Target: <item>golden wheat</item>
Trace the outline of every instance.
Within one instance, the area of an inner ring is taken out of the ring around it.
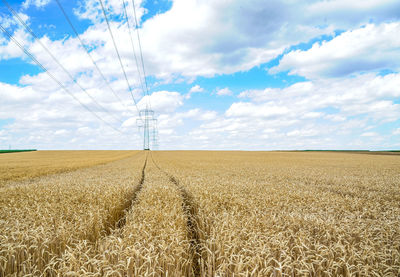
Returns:
[[[202,276],[232,276],[236,275],[269,276],[296,276],[300,275],[315,276],[336,276],[371,275],[400,276],[400,157],[329,153],[280,153],[157,152],[153,154],[162,167],[179,178],[191,193],[198,204],[197,216],[202,236]]]
[[[56,175],[50,175],[33,181],[27,180],[0,188],[0,277],[9,274],[23,275],[30,274],[39,275],[44,274],[51,275],[55,274],[48,266],[51,260],[57,258],[68,248],[81,241],[94,242],[100,237],[106,235],[123,215],[125,209],[129,206],[134,188],[140,176],[140,169],[144,162],[144,154],[139,152],[136,156],[109,164]]]
[[[14,153],[0,154],[0,187],[7,183],[9,184],[12,180],[17,181],[35,178],[44,175],[66,172],[82,168],[103,164],[128,157],[133,155],[138,151],[36,151],[34,152],[28,152]]]
[[[105,165],[35,179],[9,183],[0,190],[0,275],[101,276],[400,276],[400,156],[390,156],[341,153],[241,152],[157,151],[149,154],[142,152],[130,158]]]
[[[155,167],[155,165],[148,159],[144,175],[144,181],[138,194],[134,198],[133,208],[126,215],[124,224],[115,229],[113,233],[100,239],[96,244],[88,245],[82,244],[77,247],[68,249],[59,261],[60,265],[56,266],[63,275],[68,273],[77,275],[90,274],[98,276],[193,276],[193,255],[190,246],[187,227],[187,219],[182,208],[183,202],[177,186],[173,184],[165,174]]]

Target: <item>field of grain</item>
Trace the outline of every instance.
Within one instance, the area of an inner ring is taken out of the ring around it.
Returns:
[[[33,151],[35,152],[11,153],[0,154],[0,187],[4,184],[12,180],[17,180],[32,179],[39,176],[50,174],[60,173],[78,169],[106,163],[134,155],[135,151]]]
[[[155,152],[154,157],[162,167],[176,177],[191,193],[198,206],[196,213],[201,239],[202,271],[204,276],[231,276],[236,275],[275,276],[400,276],[400,157],[338,153],[308,153],[218,152]]]
[[[13,273],[18,276],[30,274],[39,275],[43,274],[50,275],[54,274],[54,270],[50,267],[66,250],[79,242],[90,244],[96,243],[99,238],[110,233],[124,216],[131,204],[131,198],[140,179],[145,156],[143,152],[136,152],[136,154],[128,158],[106,164],[58,174],[47,175],[33,180],[28,179],[18,182],[13,181],[0,188],[0,277]],[[116,159],[112,153],[108,158],[103,153],[98,153],[102,158],[91,163],[104,162],[105,159]],[[76,162],[81,164],[79,158],[84,157],[78,155]],[[33,174],[28,170],[38,170],[27,168],[27,174]],[[65,156],[72,157],[67,152]]]
[[[53,276],[320,276],[400,276],[400,156],[342,153],[305,152],[144,151],[110,163],[68,172],[19,181],[8,181],[0,190],[0,276],[22,276],[27,274]]]

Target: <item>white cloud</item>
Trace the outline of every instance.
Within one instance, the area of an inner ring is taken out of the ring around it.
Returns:
[[[113,95],[91,63],[87,55],[75,37],[67,37],[63,39],[51,41],[46,35],[39,39],[88,92],[94,98],[114,116],[107,114],[94,104],[92,100],[79,89],[43,49],[37,41],[33,41],[26,32],[19,28],[14,31],[14,37],[33,53],[42,64],[82,102],[86,104],[95,113],[117,129],[121,128],[129,136],[119,136],[119,141],[126,142],[130,135],[129,143],[120,144],[114,139],[107,142],[107,138],[115,137],[116,132],[101,122],[94,116],[80,106],[72,97],[67,94],[45,73],[21,76],[20,85],[0,84],[0,99],[1,104],[0,117],[11,118],[15,120],[7,129],[8,137],[13,138],[13,145],[46,149],[50,148],[121,148],[121,146],[129,148],[138,148],[131,139],[138,135],[136,128],[127,128],[126,124],[122,126],[115,118],[124,122],[130,118],[136,118],[136,111],[122,74],[121,68],[115,61],[115,52],[107,30],[103,22],[88,28],[81,36],[84,42],[92,48],[91,53],[112,87],[121,99],[122,103]],[[126,26],[111,22],[114,31],[118,38],[120,52],[131,86],[138,86],[138,75],[136,70],[127,32]],[[160,112],[166,112],[182,104],[177,100],[172,102],[171,97],[180,98],[178,93],[167,95],[157,94],[152,96],[155,107],[160,109]],[[21,58],[28,60],[23,52],[11,42],[0,39],[0,59]],[[102,137],[95,144],[87,144],[87,135]],[[140,99],[141,93],[136,87],[133,92],[136,99]],[[60,129],[67,132],[60,133]],[[29,21],[25,16],[24,21]],[[88,128],[81,132],[82,128]]]
[[[246,97],[250,98],[254,103],[263,102],[276,107],[286,107],[291,111],[287,114],[296,118],[301,115],[303,116],[310,112],[315,112],[316,109],[332,108],[341,113],[334,119],[338,120],[342,117],[361,115],[366,115],[374,120],[395,121],[400,115],[400,105],[389,99],[395,99],[400,97],[400,91],[397,89],[400,85],[400,74],[389,74],[385,76],[378,76],[374,74],[363,74],[352,78],[322,79],[312,81],[297,83],[289,87],[282,89],[275,89],[255,90],[245,91],[240,94],[242,98]],[[248,108],[249,113],[253,113],[252,108]],[[261,107],[267,104],[257,104]]]
[[[332,34],[333,30],[353,28],[367,23],[371,20],[377,23],[390,19],[394,20],[400,17],[395,11],[400,7],[399,1],[369,1],[364,5],[359,1],[355,4],[351,1],[272,1],[255,0],[247,1],[245,6],[241,0],[214,1],[174,0],[171,10],[147,20],[144,24],[142,32],[145,58],[149,63],[150,72],[161,78],[169,78],[175,74],[180,74],[186,77],[201,76],[211,77],[217,74],[228,74],[239,71],[244,71],[266,62],[280,54],[282,50],[294,44],[308,41],[323,34]],[[326,5],[334,5],[335,9],[325,9]]]
[[[216,93],[217,93],[217,95],[221,96],[225,96],[232,95],[232,91],[230,89],[226,87],[227,88],[219,89],[218,89]]]
[[[213,111],[202,110],[198,108],[194,109],[192,109],[184,113],[178,114],[179,115],[185,118],[191,118],[197,120],[207,121],[215,119],[217,116],[217,112]]]
[[[346,119],[346,117],[340,115],[334,114],[329,114],[325,116],[325,118],[335,122],[339,122],[347,120]]]
[[[279,106],[271,102],[259,105],[251,103],[241,102],[233,103],[230,108],[226,112],[226,116],[231,117],[250,117],[248,118],[257,117],[267,118],[286,115],[290,110],[285,106]]]
[[[74,12],[77,17],[81,19],[88,19],[94,23],[98,23],[104,21],[104,17],[99,0],[85,0],[79,2],[78,8],[74,9]],[[111,20],[110,17],[119,16],[125,20],[125,16],[123,6],[123,2],[119,0],[102,0],[105,10],[106,10],[108,19]],[[143,15],[147,12],[142,6],[143,2],[142,0],[135,0],[135,5],[137,18],[139,25]],[[132,1],[125,1],[126,8],[127,12],[130,22],[131,26],[135,26],[134,22],[134,14],[133,10]]]
[[[276,3],[263,4],[260,0],[250,5],[258,5],[257,10],[245,9],[239,1],[229,1],[221,2],[207,1],[201,2],[190,0],[175,0],[173,4],[171,10],[146,21],[143,26],[143,42],[146,59],[149,63],[150,70],[159,77],[166,78],[172,74],[181,74],[187,77],[194,76],[212,76],[219,73],[230,73],[251,68],[276,56],[284,48],[280,46],[267,49],[262,48],[269,42],[259,38],[264,37],[273,26],[263,21],[259,9],[265,12],[271,11]],[[247,19],[252,18],[262,19],[257,28],[260,36],[254,36],[256,30]],[[231,11],[226,14],[227,9]]]
[[[364,137],[373,137],[378,136],[378,133],[374,132],[364,132],[366,133],[362,133],[361,136]]]
[[[317,135],[320,133],[316,130],[312,129],[297,129],[292,131],[291,131],[286,134],[289,137],[312,137]]]
[[[394,130],[392,134],[395,135],[400,135],[400,128],[398,128]]]
[[[196,85],[192,87],[189,91],[189,93],[203,92],[205,90],[198,85]]]
[[[217,116],[217,112],[215,111],[205,111],[200,115],[199,119],[202,120],[207,121],[215,119]]]
[[[63,135],[68,134],[68,131],[65,129],[61,129],[56,131],[53,133],[56,135]]]
[[[327,80],[323,76],[341,76],[348,63],[344,61],[353,55],[355,61],[366,61],[374,66],[369,69],[389,68],[396,70],[397,58],[397,23],[379,23],[399,16],[394,13],[400,5],[398,1],[365,1],[365,6],[359,1],[311,1],[275,1],[251,0],[244,5],[240,0],[214,1],[174,0],[171,10],[142,22],[140,30],[147,72],[162,79],[156,82],[170,82],[195,81],[197,76],[211,76],[248,70],[265,62],[278,55],[289,46],[339,29],[348,30],[333,40],[312,48],[319,61],[313,61],[307,51],[301,51],[306,60],[287,68],[314,78],[310,81],[298,83],[282,89],[272,88],[242,91],[240,101],[232,104],[225,112],[193,107],[186,109],[183,92],[158,91],[143,99],[126,24],[121,21],[121,0],[111,0],[105,2],[110,14],[111,24],[123,62],[140,108],[144,108],[149,97],[153,108],[159,115],[160,129],[166,148],[194,148],[197,144],[194,138],[202,142],[199,148],[250,149],[272,149],[313,145],[335,145],[339,134],[361,134],[374,124],[396,121],[400,116],[400,107],[393,99],[400,97],[400,76],[396,73],[380,77],[373,74],[354,74],[351,79],[340,77]],[[18,85],[0,83],[1,118],[12,118],[16,120],[2,131],[2,139],[11,138],[15,144],[45,148],[140,148],[140,140],[137,133],[135,108],[116,57],[115,51],[97,1],[85,0],[75,12],[82,19],[88,19],[95,23],[80,35],[112,86],[122,100],[122,106],[105,85],[74,36],[52,41],[47,35],[40,39],[89,93],[125,123],[120,123],[99,109],[69,79],[43,50],[40,45],[19,28],[14,28],[14,35],[64,84],[81,100],[111,124],[127,133],[127,137],[119,136],[86,111],[44,73],[23,76]],[[0,36],[0,59],[26,57],[16,46]],[[331,68],[325,56],[334,56],[337,66]],[[196,84],[189,93],[199,93],[205,90]],[[334,41],[341,55],[329,55],[329,50],[335,50]],[[14,27],[15,23],[2,17],[2,22]],[[32,0],[28,3],[41,5],[47,1]],[[138,7],[139,19],[147,11]],[[224,88],[218,94],[229,94],[229,88]],[[375,23],[358,28],[370,20]],[[287,56],[294,55],[289,53],[281,61],[282,68]],[[353,43],[358,39],[365,48]],[[355,49],[365,56],[356,55]],[[299,136],[303,137],[301,141],[295,139]],[[350,141],[347,145],[358,145]],[[95,139],[97,144],[88,142]],[[253,138],[250,142],[249,133]]]
[[[26,0],[22,3],[22,7],[25,9],[29,8],[31,6],[35,6],[37,8],[42,8],[51,2],[49,1],[51,0]]]
[[[160,114],[165,113],[170,113],[175,111],[175,110],[183,105],[183,97],[180,93],[176,92],[162,91],[158,91],[153,93],[149,96],[145,96],[139,101],[138,106],[141,110],[145,108],[150,99],[151,108],[156,111]]]
[[[6,40],[4,39],[5,40],[0,40],[0,60],[5,60],[15,58],[20,58],[27,59],[23,51],[15,45],[13,41]],[[15,39],[21,44],[25,46],[30,44],[30,39],[27,33],[22,30],[21,28],[17,28],[12,34]]]
[[[344,0],[324,0],[322,1],[312,1],[307,7],[305,11],[309,14],[310,17],[318,17],[328,22],[330,21],[335,23],[339,28],[348,27],[348,24],[357,25],[356,23],[372,21],[378,22],[388,20],[392,20],[398,18],[398,9],[400,6],[399,2],[395,0],[354,0],[350,1]]]
[[[192,95],[192,94],[196,93],[200,93],[204,92],[204,89],[198,85],[194,85],[196,86],[193,86],[185,96],[186,99],[190,99]]]
[[[399,61],[400,59],[400,35],[400,21],[393,23],[383,23],[379,25],[369,24],[364,27],[342,33],[330,41],[314,44],[311,49],[305,51],[299,50],[291,51],[282,58],[278,66],[271,69],[270,72],[274,73],[289,70],[291,74],[297,74],[312,79],[320,77],[335,77],[342,76],[358,72],[362,72],[374,70],[389,69],[397,71],[400,69]]]
[[[339,149],[369,149],[378,148],[382,143],[382,136],[376,132],[369,131],[384,122],[392,122],[400,118],[400,106],[393,101],[399,96],[398,86],[400,79],[400,74],[391,74],[384,76],[378,76],[374,74],[363,74],[350,79],[342,78],[302,82],[282,89],[248,90],[240,94],[242,101],[234,103],[226,110],[225,114],[218,116],[210,122],[205,122],[188,134],[194,137],[208,136],[206,147],[219,145],[218,149]],[[359,141],[358,137],[370,137],[374,139]]]
[[[380,6],[389,11],[398,6],[394,1],[385,1],[380,4],[375,2],[366,8],[359,5],[354,8],[340,20],[329,23],[323,22],[316,15],[320,8],[312,6],[317,2],[292,2],[252,0],[245,7],[240,0],[216,1],[174,0],[171,10],[146,20],[140,30],[142,37],[142,44],[148,73],[169,81],[173,81],[191,80],[197,76],[213,76],[217,74],[226,74],[248,70],[270,60],[278,55],[286,48],[293,44],[303,42],[322,34],[331,34],[333,29],[347,27],[352,23],[354,14],[367,14],[378,22],[383,12],[375,13]],[[97,0],[80,1],[81,5],[75,12],[80,18],[92,20],[95,24],[89,27],[82,36],[85,43],[91,47],[97,46],[93,54],[100,63],[108,75],[114,72],[113,77],[120,80],[123,78],[119,64],[115,62],[115,52]],[[132,65],[127,67],[128,74],[135,75],[135,69],[129,35],[126,24],[111,21],[111,26],[117,41],[125,65]],[[74,49],[79,48],[76,39],[70,38],[64,42],[60,41],[50,48],[62,48],[56,54],[74,53],[76,57],[61,60],[66,63],[70,63],[73,68],[79,56],[83,57],[83,69],[87,71],[91,66],[79,52],[67,49],[69,43],[75,44]],[[110,0],[105,2],[108,12],[116,18],[122,19],[122,1]],[[136,1],[139,20],[146,11],[140,7],[141,1]],[[43,52],[38,46],[32,45],[32,50],[41,57]],[[134,14],[128,0],[129,15]],[[361,16],[358,21],[362,23],[368,22]],[[133,25],[133,17],[130,24]],[[0,58],[2,51],[0,46]]]
[[[169,136],[167,135],[172,135],[174,134],[174,130],[172,129],[161,129],[160,131],[159,129],[159,134],[161,135],[165,135]]]
[[[325,115],[323,114],[325,113],[319,112],[309,112],[305,113],[303,116],[302,114],[302,118],[307,119],[313,119],[320,118]]]
[[[203,110],[198,108],[194,109],[193,109],[183,112],[168,113],[162,114],[158,117],[159,122],[159,126],[161,129],[164,128],[175,128],[182,125],[184,120],[188,119],[202,121],[206,122],[214,119],[217,117],[217,113],[214,111]]]
[[[9,105],[11,104],[16,105],[24,101],[23,105],[24,104],[28,102],[34,102],[44,100],[45,96],[44,94],[39,92],[35,90],[31,87],[20,87],[0,82],[0,95],[1,103],[5,105],[5,104]],[[2,107],[3,110],[6,107]]]

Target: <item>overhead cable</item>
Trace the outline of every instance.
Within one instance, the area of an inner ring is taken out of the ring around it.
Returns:
[[[121,57],[118,50],[109,22],[105,11],[104,5],[102,0],[99,0],[104,17],[106,21],[107,26],[114,45],[115,50],[117,54],[124,76],[128,86],[132,99],[135,105],[138,112],[140,118],[141,118],[140,113],[140,111],[137,105],[137,103],[133,95],[132,89],[128,80],[127,75],[122,62]]]
[[[81,45],[86,52],[90,58],[93,64],[104,81],[104,82],[118,100],[126,109],[127,107],[111,86],[97,64],[97,63],[92,56],[88,48],[86,47],[77,31],[69,17],[65,11],[59,0],[56,0],[57,3],[64,16],[72,29],[76,36],[80,42]]]
[[[136,1],[132,0],[133,9],[134,13],[135,25],[137,33],[138,42],[140,53],[141,60],[142,64],[142,69],[143,71],[145,84],[146,90],[148,97],[148,101],[151,109],[150,97],[149,92],[146,76],[146,74],[144,62],[142,50],[138,24],[136,10],[135,6],[135,2]]]
[[[15,10],[10,6],[6,0],[2,0],[9,10],[25,28],[36,40],[42,47],[51,57],[62,69],[77,86],[95,103],[105,112],[121,123],[124,123],[118,118],[117,118],[112,114],[104,107],[99,103],[98,103],[96,99],[89,94],[86,89],[82,87],[72,75],[58,60],[51,52],[41,41],[40,39],[33,31],[21,18]]]
[[[141,60],[142,64],[142,68],[144,77],[145,84],[147,95],[147,108],[152,109],[151,106],[151,98],[149,92],[147,80],[146,75],[145,66],[144,61],[143,54],[140,37],[139,28],[137,17],[136,9],[134,0],[132,0],[133,12],[134,10],[135,27],[136,29],[138,42]],[[158,123],[155,127],[157,134],[158,132]]]
[[[137,58],[134,44],[133,39],[131,28],[130,26],[128,14],[126,8],[126,4],[125,0],[122,0],[123,3],[124,13],[128,28],[130,37],[131,45],[135,60],[136,66],[138,73],[139,77],[140,85],[142,89],[143,95],[147,94],[146,93],[143,83],[139,66],[139,63]]]
[[[37,60],[33,54],[32,54],[13,37],[0,23],[0,28],[25,54],[35,63],[45,72],[67,93],[83,107],[97,118],[110,127],[114,130],[122,134],[124,134],[123,132],[113,126],[98,115],[88,106],[80,101],[69,89],[65,86],[52,74]]]

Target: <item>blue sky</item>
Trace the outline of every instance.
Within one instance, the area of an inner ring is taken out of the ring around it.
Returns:
[[[140,62],[138,71],[134,56],[140,57],[138,41],[134,28],[131,38],[124,13],[122,0],[103,0],[111,27],[137,106],[132,99],[98,0],[59,1],[106,79],[106,84],[69,25],[55,0],[7,1],[40,39],[36,41],[4,5],[0,4],[0,24],[41,63],[67,91],[62,88],[35,64],[4,34],[0,34],[0,147],[52,149],[141,149],[142,135],[137,125],[137,109],[144,109],[149,100],[158,120],[159,149],[283,150],[290,149],[400,149],[400,49],[400,2],[392,0],[273,1],[251,0],[205,1],[181,0],[135,1],[137,17],[150,96],[146,96],[140,85],[143,75]],[[131,0],[125,0],[130,27],[136,25]],[[72,80],[45,51],[43,44],[71,75]]]

